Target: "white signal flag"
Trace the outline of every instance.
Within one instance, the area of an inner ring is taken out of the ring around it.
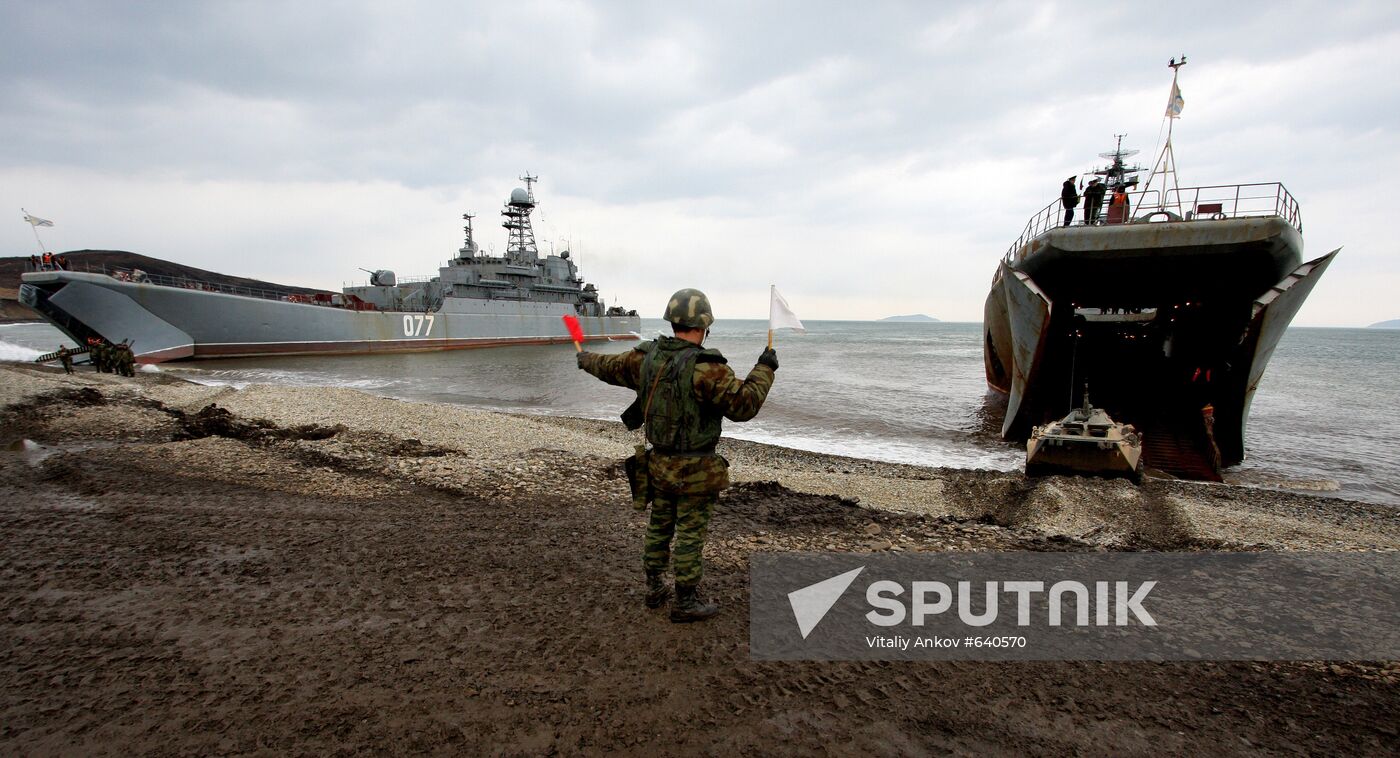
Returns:
[[[786,328],[805,333],[805,328],[800,320],[793,312],[783,296],[777,291],[775,286],[770,285],[771,295],[769,328],[770,332],[777,329]]]

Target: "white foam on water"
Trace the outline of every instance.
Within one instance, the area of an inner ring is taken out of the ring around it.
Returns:
[[[44,353],[36,349],[13,343],[4,341],[0,341],[0,361],[13,362],[31,362]]]
[[[935,467],[987,469],[1002,471],[1016,470],[1024,463],[1019,455],[1011,451],[982,450],[969,446],[952,446],[944,444],[919,444],[875,437],[862,439],[836,438],[786,431],[778,433],[747,429],[726,430],[726,437],[813,452],[900,464]]]
[[[400,379],[355,378],[322,373],[268,369],[230,370],[181,367],[178,373],[181,377],[198,384],[209,386],[226,386],[241,390],[252,384],[266,384],[303,387],[334,387],[370,391],[379,391],[404,384]]]
[[[182,378],[199,385],[218,387],[229,387],[238,390],[244,389],[253,382],[215,379],[204,377],[182,372]]]
[[[161,373],[162,371],[157,364],[141,364],[137,370],[148,373]]]
[[[1341,486],[1339,481],[1327,479],[1303,480],[1292,480],[1284,479],[1277,482],[1277,486],[1286,489],[1319,492],[1340,492]]]

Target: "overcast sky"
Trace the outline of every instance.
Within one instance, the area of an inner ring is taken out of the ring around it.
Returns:
[[[1400,194],[1389,187],[1400,166],[1400,4],[1393,3],[814,3],[343,2],[339,3],[0,2],[0,204],[13,218],[0,226],[0,255],[31,254],[36,244],[19,207],[57,223],[42,232],[50,249],[119,248],[228,273],[336,289],[364,268],[390,268],[404,275],[431,273],[461,245],[461,212],[477,212],[478,244],[504,250],[499,208],[524,171],[539,174],[536,228],[544,249],[573,247],[585,274],[609,298],[657,317],[671,291],[689,285],[709,291],[719,317],[766,317],[768,283],[776,283],[802,318],[872,318],[919,311],[947,320],[977,321],[997,261],[1033,214],[1056,197],[1063,177],[1090,170],[1118,133],[1150,163],[1170,85],[1169,57],[1188,54],[1180,79],[1186,105],[1174,137],[1182,186],[1282,181],[1301,205],[1308,258],[1345,246],[1294,323],[1346,327],[1400,317]]]

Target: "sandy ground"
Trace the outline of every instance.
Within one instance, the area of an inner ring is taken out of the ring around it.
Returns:
[[[615,751],[626,753],[925,753],[1396,752],[1400,670],[1394,663],[999,664],[779,663],[750,661],[747,652],[747,564],[758,551],[1233,549],[1362,550],[1400,548],[1400,516],[1385,507],[1254,489],[1157,481],[1146,486],[890,465],[742,443],[725,443],[738,484],[722,498],[707,551],[707,588],[724,612],[711,623],[677,626],[640,604],[639,548],[644,516],[630,509],[617,468],[633,439],[614,423],[492,414],[323,389],[199,387],[151,373],[129,379],[0,365],[0,444],[18,443],[0,457],[0,613],[0,749],[7,753],[316,753],[368,751],[533,754]]]

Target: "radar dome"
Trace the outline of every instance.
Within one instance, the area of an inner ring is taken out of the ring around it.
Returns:
[[[513,205],[522,205],[530,203],[528,192],[523,188],[516,188],[511,193],[509,203]]]

